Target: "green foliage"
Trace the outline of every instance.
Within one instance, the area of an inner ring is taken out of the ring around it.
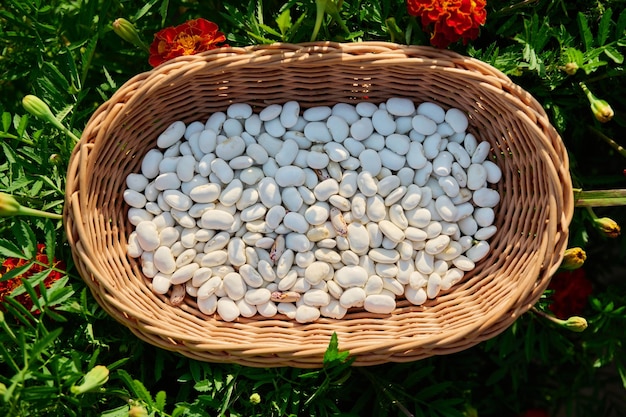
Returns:
[[[321,369],[257,368],[199,362],[147,345],[101,310],[76,272],[61,222],[24,217],[0,219],[0,259],[17,258],[28,261],[24,265],[0,276],[0,285],[35,266],[36,243],[45,243],[47,257],[65,260],[68,271],[49,289],[43,283],[50,269],[32,275],[0,307],[0,414],[8,416],[126,416],[143,412],[151,416],[362,416],[469,416],[474,409],[482,416],[516,415],[533,406],[570,415],[625,415],[626,366],[624,345],[626,324],[625,239],[607,240],[591,227],[587,213],[577,210],[570,231],[570,246],[584,246],[588,257],[585,268],[595,288],[584,314],[590,325],[584,333],[570,333],[532,313],[522,316],[505,332],[464,352],[407,363],[355,368],[350,353],[341,349],[341,337],[331,336]],[[335,1],[295,0],[199,1],[181,0],[117,1],[7,0],[0,5],[0,191],[13,195],[23,205],[60,214],[63,210],[66,169],[74,144],[69,134],[26,114],[20,101],[30,93],[46,101],[57,120],[78,137],[95,110],[136,73],[150,70],[146,52],[120,40],[110,27],[118,16],[133,22],[147,45],[158,30],[201,16],[217,23],[232,46],[277,42],[309,42],[318,17],[317,6],[323,3],[317,39],[343,42],[373,40],[425,45],[429,42],[418,18],[408,16],[405,0],[357,0]],[[450,45],[453,50],[492,64],[540,101],[568,148],[574,186],[584,188],[625,188],[624,158],[603,142],[600,133],[623,145],[626,86],[623,67],[626,42],[626,13],[623,0],[569,2],[561,0],[524,1],[496,0],[488,2],[488,20],[475,42]],[[582,82],[614,108],[615,118],[602,126],[593,116],[578,83]],[[75,396],[70,392],[92,368],[102,364],[110,371],[110,378],[99,388]],[[626,214],[618,207],[602,209],[602,213],[626,225]],[[32,311],[15,298],[27,294],[34,300]],[[546,312],[549,300],[547,292],[536,308]],[[606,385],[617,386],[618,391],[606,390]]]

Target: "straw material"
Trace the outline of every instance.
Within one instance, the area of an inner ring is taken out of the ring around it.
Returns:
[[[131,79],[94,113],[72,155],[67,177],[65,223],[76,266],[100,305],[112,316],[148,343],[203,361],[236,363],[258,367],[286,366],[319,368],[332,333],[337,332],[340,350],[349,350],[356,358],[355,365],[373,365],[388,362],[404,362],[461,351],[502,332],[537,301],[559,265],[567,242],[568,228],[573,212],[573,197],[566,150],[539,103],[500,72],[485,63],[444,50],[369,42],[349,44],[323,43],[293,45],[287,44],[220,49],[192,56],[181,57]],[[301,324],[280,315],[270,319],[260,317],[224,322],[217,316],[204,316],[189,297],[182,306],[171,306],[167,296],[154,295],[150,281],[142,275],[139,261],[126,256],[127,238],[133,229],[127,218],[128,207],[122,198],[127,174],[140,171],[141,161],[146,152],[156,146],[156,138],[172,121],[205,121],[212,112],[223,111],[232,103],[247,102],[258,111],[270,104],[298,100],[303,108],[337,103],[382,102],[391,97],[409,97],[416,102],[433,101],[445,108],[456,107],[469,114],[469,132],[492,144],[492,157],[504,173],[497,187],[502,199],[496,210],[497,233],[490,241],[492,250],[462,282],[419,307],[402,300],[391,315],[377,315],[360,310],[352,311],[342,320],[321,318],[315,323]]]

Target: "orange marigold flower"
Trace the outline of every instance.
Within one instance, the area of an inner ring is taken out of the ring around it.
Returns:
[[[407,6],[409,14],[420,18],[425,31],[429,31],[431,35],[430,41],[433,46],[444,48],[450,44],[462,39],[465,44],[469,39],[475,39],[478,35],[480,26],[484,24],[486,20],[486,0],[407,0]]]
[[[164,62],[179,56],[190,55],[229,45],[218,45],[226,40],[225,34],[218,31],[218,26],[214,23],[204,19],[198,18],[186,22],[176,27],[169,27],[162,30],[155,34],[154,40],[150,47],[150,53],[149,62],[154,68]]]
[[[65,262],[55,259],[50,263],[48,257],[45,253],[45,245],[37,244],[37,252],[34,260],[21,259],[12,257],[6,259],[2,264],[0,268],[0,308],[5,299],[16,289],[22,285],[22,280],[44,271],[50,268],[53,268],[43,282],[46,288],[50,288],[54,282],[60,279],[64,275],[57,270],[66,270]],[[2,281],[2,276],[13,269],[27,265],[32,262],[32,265],[22,274],[7,280]],[[22,293],[13,297],[30,311],[33,306],[33,302],[28,293]],[[36,315],[40,311],[35,311]]]

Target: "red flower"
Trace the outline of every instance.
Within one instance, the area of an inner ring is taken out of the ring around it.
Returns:
[[[21,267],[33,262],[31,266],[22,274],[5,281],[0,281],[0,305],[4,302],[5,298],[11,294],[14,290],[22,285],[22,280],[51,268],[65,270],[65,263],[54,258],[51,265],[45,252],[45,245],[37,244],[37,253],[34,260],[30,260],[15,258],[7,258],[2,264],[0,268],[0,277],[13,269]],[[54,282],[61,278],[64,275],[56,270],[51,270],[43,282],[46,288],[50,288]],[[34,305],[28,293],[25,292],[13,297],[30,311]],[[40,311],[35,311],[36,315]]]
[[[188,21],[176,27],[169,27],[162,30],[155,34],[154,40],[150,47],[150,53],[149,62],[154,68],[166,61],[179,56],[190,55],[229,45],[218,45],[226,40],[225,35],[218,31],[218,26],[214,23],[204,19],[201,18]]]
[[[552,278],[548,288],[554,291],[549,309],[559,318],[566,319],[572,316],[580,315],[585,307],[589,296],[592,292],[592,283],[586,278],[584,269],[581,268],[573,271],[565,271],[555,274]]]
[[[480,26],[484,24],[486,20],[486,0],[407,0],[407,6],[409,14],[420,18],[423,26],[425,30],[431,33],[430,41],[433,46],[444,48],[450,44],[462,39],[465,44],[469,39],[475,39],[478,35]]]

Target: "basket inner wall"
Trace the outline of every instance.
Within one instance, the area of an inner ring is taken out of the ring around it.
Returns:
[[[353,338],[387,338],[385,330],[394,325],[401,327],[391,337],[427,337],[453,328],[477,328],[485,316],[496,316],[516,302],[537,279],[546,251],[544,224],[559,214],[550,211],[550,185],[545,165],[550,163],[541,150],[545,145],[538,129],[530,117],[511,105],[510,96],[495,88],[485,88],[482,80],[469,78],[461,72],[447,71],[428,65],[369,66],[350,63],[311,67],[296,63],[290,66],[246,65],[215,72],[208,64],[189,71],[164,75],[157,85],[140,89],[129,97],[124,109],[99,133],[100,139],[92,149],[89,189],[80,192],[98,229],[92,231],[90,244],[106,255],[93,259],[96,276],[112,295],[106,299],[118,298],[121,310],[125,302],[137,304],[137,309],[125,313],[156,326],[164,320],[171,323],[171,337],[189,340],[206,340],[213,328],[237,328],[237,324],[206,320],[190,303],[182,308],[169,306],[165,298],[152,294],[137,262],[125,256],[126,238],[134,228],[127,219],[127,208],[122,198],[127,174],[140,171],[141,160],[147,151],[155,147],[156,136],[174,121],[205,121],[212,112],[223,111],[233,102],[246,102],[256,106],[256,111],[270,104],[296,100],[304,107],[367,100],[377,103],[394,96],[409,97],[416,102],[435,101],[445,108],[456,107],[470,114],[470,130],[480,140],[487,140],[493,145],[493,159],[505,173],[498,186],[502,199],[496,210],[496,223],[499,231],[491,240],[492,251],[460,285],[421,306],[399,303],[399,311],[415,311],[414,320],[379,321],[369,313],[357,312],[348,315],[344,322],[366,323],[371,330]],[[320,331],[307,336],[325,345],[331,331],[343,332],[335,320],[321,319],[319,323],[302,325],[289,321],[260,319],[257,326],[271,328],[267,338],[273,339],[281,327],[285,329],[317,327]],[[256,343],[263,343],[263,331],[248,335],[243,330],[223,343],[240,344],[248,337]],[[254,320],[242,319],[239,323],[248,324]],[[468,306],[466,300],[481,300]]]

